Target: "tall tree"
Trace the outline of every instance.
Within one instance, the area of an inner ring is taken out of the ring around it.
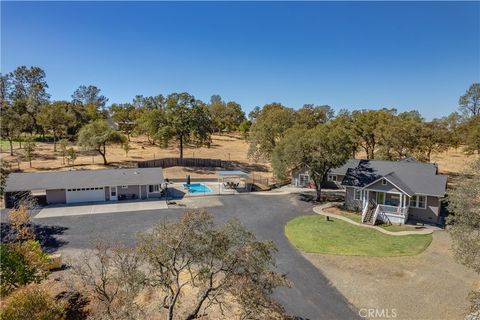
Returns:
[[[459,109],[467,119],[468,117],[480,115],[480,83],[473,83],[466,92],[466,93],[459,98]]]
[[[276,176],[282,179],[286,179],[293,169],[300,167],[305,167],[309,169],[311,178],[314,182],[317,194],[316,201],[321,201],[321,197],[322,183],[326,181],[327,174],[330,169],[343,165],[350,157],[354,143],[345,126],[338,123],[319,124],[314,129],[307,129],[299,127],[294,127],[288,130],[284,138],[279,141],[274,150],[272,158],[272,165]]]
[[[0,109],[0,113],[1,123],[0,130],[2,139],[6,139],[9,143],[10,151],[10,155],[13,156],[13,141],[19,138],[22,131],[22,116],[15,111],[13,107],[4,105]]]
[[[264,106],[262,110],[255,115],[255,118],[249,132],[249,144],[248,156],[256,160],[259,159],[270,159],[273,151],[277,143],[285,134],[288,129],[293,125],[295,117],[295,111],[282,105],[279,103],[272,103]]]
[[[225,102],[221,99],[220,95],[213,95],[210,100],[209,109],[211,115],[212,121],[212,130],[216,132],[221,133],[224,128],[224,120],[226,111],[225,108]]]
[[[224,131],[230,132],[238,129],[241,123],[246,119],[245,114],[242,110],[240,105],[234,101],[224,102],[219,95],[213,95],[210,100],[209,109],[212,119],[213,131],[216,131],[220,133]]]
[[[108,100],[109,99],[101,94],[101,90],[95,86],[91,85],[88,86],[82,85],[77,89],[76,89],[72,95],[72,103],[83,107],[90,120],[96,120],[101,119],[106,117],[106,113],[105,106]]]
[[[104,120],[97,120],[93,122],[84,126],[80,131],[78,137],[78,144],[79,146],[97,151],[102,157],[105,165],[109,164],[108,163],[106,157],[106,146],[114,143],[121,144],[125,142],[125,138],[122,134],[115,130]]]
[[[50,97],[46,90],[48,88],[45,71],[38,67],[32,67],[20,66],[10,73],[8,77],[11,85],[11,89],[8,93],[9,99],[14,107],[24,109],[19,113],[21,114],[25,113],[29,119],[29,124],[26,129],[30,132],[39,131],[41,128],[37,125],[36,118],[40,106],[46,103]]]
[[[8,102],[9,98],[10,82],[9,76],[0,73],[0,108],[1,108],[5,107]]]
[[[380,134],[383,129],[382,126],[384,122],[390,115],[395,113],[395,110],[381,109],[383,110],[370,110],[352,111],[352,118],[354,125],[354,130],[360,141],[360,147],[364,149],[368,159],[375,159],[375,151],[378,146]]]
[[[74,121],[74,117],[68,110],[69,102],[65,101],[58,101],[46,104],[41,107],[37,116],[37,121],[43,128],[45,132],[51,132],[53,136],[54,148],[55,153],[58,139],[63,137],[67,132],[69,125]]]
[[[462,129],[464,133],[466,147],[465,150],[468,154],[474,154],[475,152],[480,156],[480,115],[472,117],[467,121],[463,124]]]
[[[137,110],[134,105],[128,103],[126,104],[112,104],[110,109],[112,120],[116,122],[120,130],[126,134],[128,141],[130,141],[130,135],[134,128],[137,114]]]
[[[185,143],[190,143],[196,146],[207,145],[211,144],[211,130],[212,126],[211,117],[209,112],[207,106],[193,96],[187,93],[172,93],[167,97],[164,121],[157,129],[156,139],[165,147],[172,141],[178,142],[178,146],[180,151],[180,158],[183,159],[183,151]]]
[[[314,127],[319,124],[324,123],[333,118],[334,112],[331,107],[327,105],[315,106],[312,104],[306,104],[296,112],[295,117],[295,124],[305,127],[309,129]]]
[[[134,131],[138,134],[146,135],[149,143],[153,145],[158,140],[159,136],[159,130],[166,122],[166,113],[164,109],[149,109],[143,108],[138,111],[139,114],[135,121]]]
[[[418,145],[417,149],[420,156],[419,159],[429,162],[431,161],[431,156],[432,152],[442,152],[448,150],[449,146],[450,146],[449,133],[448,129],[438,120],[434,120],[434,121],[422,123],[421,127],[420,134],[418,141]]]
[[[458,112],[454,112],[438,120],[448,131],[448,142],[451,147],[458,148],[462,142],[461,131],[461,126],[463,122],[462,116]]]
[[[387,160],[398,160],[408,156],[414,156],[417,154],[421,154],[420,149],[420,141],[423,119],[419,113],[414,111],[400,113],[397,117],[395,114],[387,112],[381,112],[377,113],[379,120],[379,126],[376,131],[378,148],[377,157]]]

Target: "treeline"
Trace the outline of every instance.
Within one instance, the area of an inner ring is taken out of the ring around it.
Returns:
[[[214,95],[207,104],[187,93],[174,93],[167,95],[147,96],[137,95],[131,102],[107,105],[109,99],[101,94],[101,90],[94,85],[83,85],[73,92],[70,101],[50,101],[50,96],[47,92],[48,86],[45,72],[40,68],[22,66],[7,74],[0,76],[0,101],[2,124],[1,137],[9,142],[11,155],[13,155],[13,142],[29,141],[34,134],[44,136],[48,133],[53,139],[55,152],[59,140],[66,138],[77,142],[80,146],[97,151],[101,154],[106,165],[106,145],[114,143],[122,143],[127,151],[131,134],[142,134],[147,136],[149,142],[164,147],[171,143],[178,143],[182,158],[184,144],[199,146],[210,145],[212,132],[248,131],[249,124],[239,104],[233,101],[224,102],[219,95]]]
[[[168,95],[147,96],[138,95],[130,102],[107,105],[108,100],[97,87],[83,85],[73,92],[70,101],[51,101],[45,72],[40,68],[22,66],[5,75],[0,75],[0,98],[1,138],[9,142],[12,156],[14,142],[24,143],[24,155],[30,162],[36,148],[32,137],[49,135],[53,140],[55,152],[59,141],[62,157],[67,156],[74,161],[76,156],[74,148],[66,149],[69,139],[85,149],[96,150],[107,165],[106,146],[113,143],[122,144],[126,152],[130,149],[128,145],[131,135],[145,135],[151,144],[165,147],[174,143],[178,146],[182,158],[184,145],[197,146],[210,146],[212,133],[239,131],[250,143],[249,156],[253,159],[271,159],[276,145],[291,129],[312,129],[319,125],[330,123],[339,124],[353,142],[350,157],[362,150],[369,159],[384,159],[393,160],[411,156],[423,161],[430,161],[431,154],[453,147],[465,147],[465,152],[476,153],[480,152],[480,84],[474,83],[459,99],[459,111],[442,118],[426,121],[418,111],[399,112],[395,109],[340,111],[336,115],[330,106],[324,105],[317,106],[308,104],[297,110],[276,103],[268,104],[261,108],[257,107],[246,117],[240,105],[233,101],[225,101],[215,94],[207,104],[188,93],[172,93]]]
[[[249,115],[252,121],[249,136],[250,145],[249,156],[255,159],[271,159],[274,150],[278,143],[286,136],[289,131],[315,128],[319,125],[330,124],[341,126],[344,131],[344,135],[348,135],[352,142],[351,158],[362,150],[368,159],[396,160],[407,157],[412,156],[421,161],[430,161],[433,152],[442,152],[452,147],[458,149],[461,145],[467,153],[480,153],[480,84],[474,83],[459,100],[459,112],[454,112],[445,117],[428,121],[416,110],[399,113],[396,109],[364,110],[351,111],[341,109],[335,117],[333,110],[328,106],[321,106],[305,105],[297,111],[277,103],[265,105],[262,109],[256,108]]]

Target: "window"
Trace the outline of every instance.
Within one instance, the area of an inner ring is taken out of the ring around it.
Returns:
[[[410,207],[425,209],[426,207],[427,197],[422,195],[417,195],[419,196],[412,196],[410,199]]]
[[[355,189],[354,199],[357,200],[361,200],[362,198],[362,190],[360,189]]]
[[[426,197],[424,196],[418,196],[418,200],[417,207],[422,208],[426,208]]]
[[[309,175],[307,174],[299,174],[299,186],[306,186],[308,183],[309,179]]]
[[[159,190],[159,186],[157,185],[149,185],[149,192],[151,193],[160,191]]]
[[[329,181],[336,182],[337,180],[337,176],[335,175],[328,175],[327,180]]]
[[[382,185],[387,185],[387,180],[386,179],[382,179]]]

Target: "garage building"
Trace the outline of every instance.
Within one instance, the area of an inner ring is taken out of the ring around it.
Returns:
[[[113,201],[131,199],[136,199],[159,198],[161,195],[161,186],[164,182],[162,168],[143,168],[96,170],[60,171],[37,172],[31,173],[11,173],[8,177],[5,190],[6,207],[10,207],[15,203],[15,199],[21,194],[25,194],[25,192],[37,194],[44,192],[47,204],[66,204],[88,202],[94,202]]]

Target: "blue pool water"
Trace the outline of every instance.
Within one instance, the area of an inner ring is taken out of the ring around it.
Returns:
[[[188,189],[189,193],[193,194],[206,193],[210,193],[214,191],[204,184],[200,183],[195,183],[193,184],[184,184],[183,186]]]

